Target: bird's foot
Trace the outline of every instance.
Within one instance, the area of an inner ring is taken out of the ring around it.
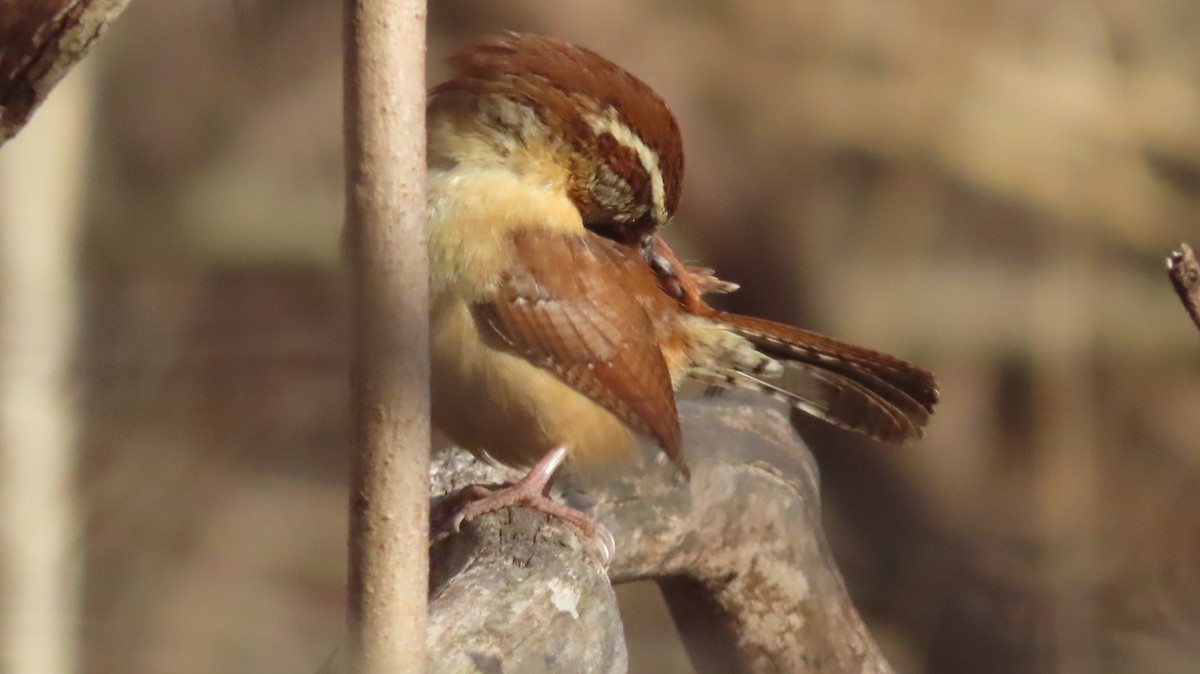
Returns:
[[[557,447],[549,452],[522,478],[514,484],[493,488],[473,484],[448,496],[439,509],[443,512],[453,512],[453,516],[445,517],[442,528],[458,531],[462,523],[471,521],[483,515],[506,507],[525,506],[548,514],[564,522],[584,543],[590,543],[606,570],[615,552],[615,541],[611,533],[602,525],[583,512],[553,500],[545,495],[547,485],[566,456],[566,447]]]

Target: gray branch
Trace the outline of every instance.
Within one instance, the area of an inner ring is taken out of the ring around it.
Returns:
[[[698,672],[891,672],[850,601],[822,533],[815,462],[781,412],[730,397],[685,403],[681,407],[692,479],[686,484],[661,456],[591,492],[565,487],[565,500],[592,513],[612,531],[618,547],[608,575],[614,583],[654,578],[660,585]],[[625,648],[613,593],[595,560],[564,525],[530,510],[506,510],[483,517],[433,545],[430,616],[431,672],[565,671],[620,672],[626,668]],[[500,482],[513,477],[503,469],[486,466],[457,451],[438,456],[433,467],[434,493],[443,494],[471,482]]]

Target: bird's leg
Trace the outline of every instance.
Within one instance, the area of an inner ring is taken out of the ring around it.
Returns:
[[[606,569],[615,551],[615,541],[607,529],[584,513],[549,498],[545,493],[552,478],[566,457],[567,447],[560,446],[551,450],[531,468],[529,472],[516,483],[492,489],[481,485],[471,485],[448,497],[449,501],[456,504],[466,501],[449,520],[448,527],[457,532],[463,522],[469,522],[485,514],[510,506],[525,506],[546,513],[563,521],[585,542],[591,541],[596,544],[603,565]]]

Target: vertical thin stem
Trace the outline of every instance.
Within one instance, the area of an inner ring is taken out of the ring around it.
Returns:
[[[424,0],[345,0],[345,122],[347,201],[346,241],[351,265],[355,331],[352,388],[356,448],[351,471],[348,614],[350,672],[421,672],[425,660],[427,576],[429,423],[428,288],[425,225],[424,37],[426,8]]]
[[[68,77],[25,130],[0,151],[0,671],[9,674],[68,674],[79,671],[80,582],[82,569],[79,510],[75,485],[77,416],[74,368],[79,308],[77,265],[79,230],[90,146],[93,70],[85,65]]]

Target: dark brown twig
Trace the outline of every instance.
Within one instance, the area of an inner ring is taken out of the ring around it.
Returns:
[[[1175,290],[1189,315],[1200,330],[1200,266],[1193,250],[1187,243],[1182,243],[1179,250],[1171,253],[1167,260],[1168,275]]]
[[[0,87],[0,146],[19,131],[66,73],[84,56],[122,12],[129,0],[41,0],[34,2],[11,1],[0,4]]]

